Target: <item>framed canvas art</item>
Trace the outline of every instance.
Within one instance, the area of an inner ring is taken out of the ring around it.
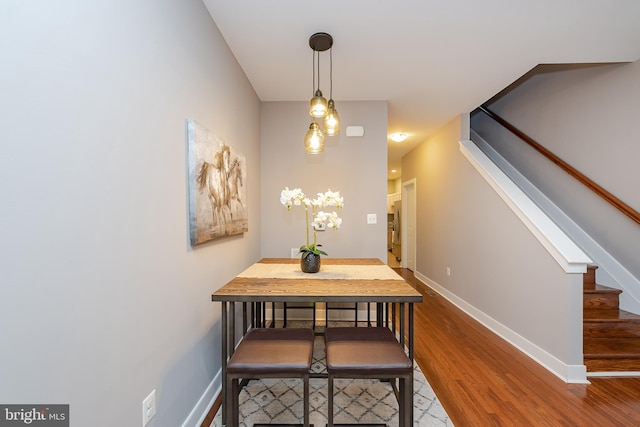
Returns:
[[[243,233],[249,230],[246,205],[246,159],[229,145],[193,119],[187,119],[186,124],[187,130],[189,185],[189,219],[190,241],[193,246],[212,240]]]

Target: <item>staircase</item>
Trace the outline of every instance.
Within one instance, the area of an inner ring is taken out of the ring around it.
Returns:
[[[595,278],[597,266],[589,266],[583,280],[583,344],[584,362],[588,372],[640,372],[640,316],[619,309],[619,295],[622,291],[597,284]]]

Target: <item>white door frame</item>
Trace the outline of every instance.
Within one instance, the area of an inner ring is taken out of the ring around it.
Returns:
[[[401,240],[402,244],[401,251],[401,264],[402,268],[408,268],[408,258],[407,254],[409,249],[407,244],[408,240],[407,235],[407,218],[412,218],[413,222],[412,226],[414,231],[413,246],[411,249],[413,254],[414,265],[412,267],[415,272],[416,266],[417,245],[416,230],[416,212],[417,208],[416,204],[417,194],[417,185],[416,178],[413,178],[402,183],[402,201],[401,224]],[[413,210],[413,215],[408,215],[408,209],[410,206]],[[407,189],[413,186],[413,191],[409,193]],[[412,200],[408,200],[408,194],[412,194]]]

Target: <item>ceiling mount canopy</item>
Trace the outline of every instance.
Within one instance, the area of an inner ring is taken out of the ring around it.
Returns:
[[[314,51],[321,52],[325,51],[331,48],[333,44],[333,39],[331,35],[323,32],[319,32],[312,35],[309,39],[309,45]]]
[[[339,118],[332,95],[332,58],[331,49],[333,45],[333,39],[330,34],[322,32],[318,32],[309,37],[309,45],[312,50],[313,56],[313,85],[312,98],[310,102],[309,114],[313,117],[313,121],[305,138],[305,145],[307,153],[314,154],[321,153],[324,149],[324,135],[333,136],[339,134],[340,122]],[[324,97],[320,88],[320,52],[324,52],[329,50],[330,58],[330,98],[328,102]],[[324,133],[320,128],[315,119],[322,119],[323,123]],[[310,142],[311,135],[313,135],[313,143]],[[314,150],[309,148],[314,146]]]

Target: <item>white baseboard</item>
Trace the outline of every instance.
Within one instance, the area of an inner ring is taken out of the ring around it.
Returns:
[[[221,370],[220,370],[209,384],[200,398],[190,413],[182,424],[182,427],[200,427],[217,397],[221,392]]]
[[[564,381],[568,383],[585,384],[589,384],[585,365],[568,365],[528,340],[458,297],[427,277],[416,271],[413,275],[423,284],[430,287],[454,305],[524,353],[539,364]]]

